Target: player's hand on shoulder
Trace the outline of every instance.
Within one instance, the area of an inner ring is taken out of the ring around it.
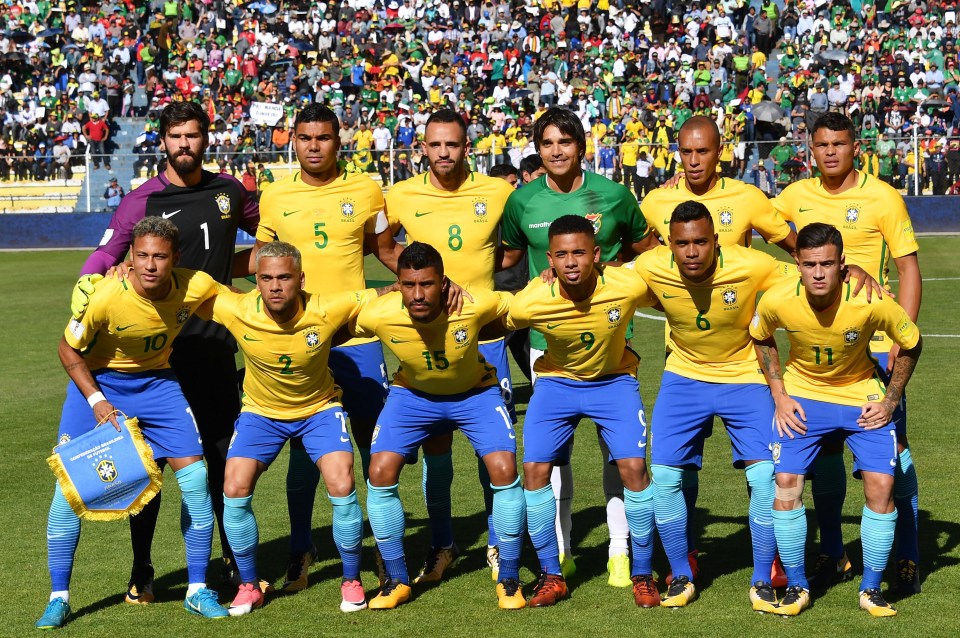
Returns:
[[[80,319],[83,315],[89,303],[89,296],[94,293],[96,283],[104,278],[103,275],[95,274],[82,275],[75,285],[71,295],[71,310],[72,316],[76,319]]]
[[[877,280],[876,280],[860,267],[856,265],[846,265],[844,272],[844,283],[849,283],[852,277],[855,281],[852,291],[852,296],[855,297],[865,288],[866,302],[870,303],[873,297],[882,298],[885,293],[892,298],[896,296],[891,292],[884,289]]]
[[[555,271],[551,268],[547,268],[540,273],[540,279],[545,283],[549,284],[553,283],[556,279],[556,275]]]
[[[660,189],[667,189],[674,188],[678,185],[680,181],[684,176],[684,171],[678,172],[672,177],[659,186]]]
[[[446,307],[448,316],[457,315],[461,314],[465,299],[471,302],[475,301],[472,295],[450,279],[445,277],[443,287],[441,291],[446,297]]]
[[[117,281],[122,281],[129,278],[129,274],[133,269],[133,261],[127,260],[118,265],[108,269],[105,276],[108,278],[112,277],[117,279]]]
[[[783,395],[775,400],[775,417],[778,433],[781,437],[786,436],[791,439],[795,438],[794,433],[802,435],[806,434],[807,428],[805,424],[806,416],[801,404],[791,397],[787,395]]]
[[[896,405],[885,399],[883,401],[877,402],[869,402],[863,405],[861,409],[861,414],[857,421],[859,426],[865,430],[873,430],[881,428],[885,426],[891,422]]]

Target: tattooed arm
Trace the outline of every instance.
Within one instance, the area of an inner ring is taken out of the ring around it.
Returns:
[[[775,418],[779,435],[794,438],[794,432],[802,435],[806,433],[806,427],[804,423],[806,417],[801,405],[787,394],[783,380],[778,349],[774,339],[771,337],[764,340],[754,340],[755,349],[760,366],[770,388],[776,407]]]
[[[868,402],[862,408],[861,415],[858,420],[858,425],[867,430],[883,427],[891,421],[894,412],[902,397],[905,387],[912,375],[922,350],[922,337],[915,347],[909,350],[901,350],[896,358],[884,398],[879,402]]]

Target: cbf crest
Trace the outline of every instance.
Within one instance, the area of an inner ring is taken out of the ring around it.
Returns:
[[[488,202],[484,199],[477,199],[473,201],[474,222],[486,222],[488,218]]]
[[[858,205],[852,204],[847,206],[844,218],[846,228],[854,228],[860,216],[860,210]]]
[[[468,330],[462,326],[458,326],[453,329],[452,333],[454,340],[458,346],[462,346],[466,344],[469,337]]]
[[[738,297],[737,292],[735,288],[727,288],[722,291],[721,296],[722,301],[725,306],[732,306],[736,304]]]
[[[854,344],[859,340],[861,333],[859,329],[854,327],[855,328],[848,328],[843,331],[843,335],[844,341],[846,345],[850,345]]]
[[[620,324],[622,317],[622,311],[620,307],[615,305],[605,307],[605,313],[611,328]]]
[[[771,446],[772,457],[774,464],[778,464],[780,460],[781,456],[781,443],[776,442]]]
[[[733,223],[733,211],[728,207],[724,207],[719,210],[718,217],[719,223],[721,227],[721,230],[730,230]]]
[[[308,352],[313,352],[321,347],[321,341],[320,336],[317,330],[312,328],[305,331],[303,334]]]
[[[221,214],[221,219],[229,219],[231,211],[231,201],[229,195],[225,193],[219,193],[213,198]]]
[[[178,325],[185,323],[192,313],[191,309],[187,306],[183,306],[176,312],[176,320]]]
[[[355,204],[352,200],[346,199],[341,201],[340,206],[341,217],[342,221],[353,221],[356,214],[356,208]]]

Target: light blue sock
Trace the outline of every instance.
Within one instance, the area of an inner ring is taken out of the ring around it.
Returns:
[[[311,550],[313,546],[312,535],[312,516],[316,492],[320,477],[320,471],[304,449],[291,447],[286,483],[286,492],[290,526],[290,552],[295,553],[303,553]]]
[[[655,489],[652,482],[647,488],[639,492],[634,491],[624,488],[624,503],[625,513],[630,532],[632,559],[631,575],[652,575],[653,532],[654,528],[654,507],[653,502]]]
[[[423,467],[422,488],[426,505],[431,528],[432,546],[438,548],[449,547],[453,545],[451,490],[453,475],[452,452],[438,455],[423,455]]]
[[[361,461],[361,468],[364,481],[365,483],[369,478],[369,469],[371,453],[371,449],[368,447],[358,447],[357,448]]]
[[[841,526],[842,511],[846,493],[847,475],[842,453],[836,454],[821,454],[815,460],[815,476],[811,489],[820,535],[820,553],[836,559],[844,555],[844,549]]]
[[[687,514],[686,533],[688,553],[696,549],[696,540],[694,530],[694,518],[699,489],[699,471],[695,469],[685,468],[683,472],[681,483],[681,488],[686,506]]]
[[[368,482],[368,496],[367,505],[369,522],[389,576],[393,581],[408,584],[409,578],[405,561],[404,548],[405,518],[402,504],[399,497],[398,484],[388,487],[374,487]]]
[[[68,591],[74,562],[75,552],[79,541],[81,525],[80,520],[76,515],[67,502],[57,482],[49,511],[47,528],[48,566],[53,591]]]
[[[892,548],[898,515],[897,510],[887,514],[876,513],[864,506],[862,513],[861,526],[861,534],[863,553],[864,572],[860,587],[860,592],[871,589],[880,589],[884,570],[886,566]]]
[[[495,528],[493,514],[494,490],[491,486],[491,480],[485,464],[481,457],[477,456],[478,476],[483,492],[485,511],[487,515],[488,535],[487,546],[499,546],[499,539]]]
[[[188,583],[202,583],[206,581],[206,572],[211,553],[214,517],[207,479],[207,470],[203,461],[197,461],[175,472],[175,476],[181,491],[181,529],[184,537],[188,577]]]
[[[807,527],[805,508],[802,504],[799,508],[787,511],[772,510],[772,518],[778,551],[787,576],[788,587],[797,586],[809,590],[809,585],[805,574],[804,555]]]
[[[651,472],[655,487],[653,498],[656,526],[674,577],[685,576],[692,581],[693,577],[688,558],[687,539],[687,511],[681,487],[683,470],[679,468],[660,465],[651,465]]]
[[[754,570],[751,579],[751,584],[759,582],[769,583],[771,578],[771,569],[777,549],[777,545],[773,527],[772,510],[775,490],[774,469],[772,461],[761,461],[746,468],[745,473],[750,492],[749,513],[749,523],[752,541]]]
[[[227,537],[234,554],[234,558],[243,583],[258,583],[256,562],[259,539],[258,527],[252,507],[252,496],[232,498],[224,495],[224,526]]]
[[[524,495],[526,506],[527,529],[541,565],[541,569],[545,574],[561,575],[558,544],[555,523],[557,508],[552,486],[548,485],[535,491],[524,490]]]
[[[894,501],[898,513],[897,524],[897,560],[910,560],[919,565],[918,528],[918,486],[916,470],[913,464],[910,448],[906,448],[899,455],[898,463],[895,470]]]
[[[505,486],[497,486],[490,485],[492,496],[492,514],[493,524],[497,529],[500,559],[499,580],[512,579],[519,580],[519,561],[526,521],[526,503],[519,477],[514,482]]]
[[[343,578],[347,580],[354,580],[359,579],[363,531],[363,516],[355,490],[345,497],[336,497],[327,495],[333,507],[332,524],[334,541],[340,555],[343,568]]]

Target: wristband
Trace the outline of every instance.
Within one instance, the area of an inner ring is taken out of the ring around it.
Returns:
[[[98,403],[102,401],[107,401],[103,393],[98,391],[87,397],[88,405],[92,408]]]

